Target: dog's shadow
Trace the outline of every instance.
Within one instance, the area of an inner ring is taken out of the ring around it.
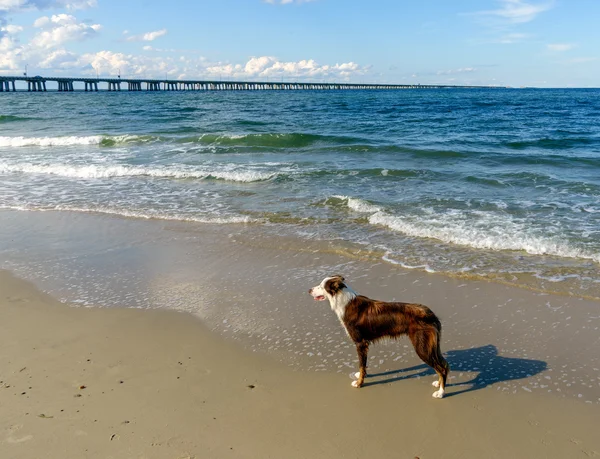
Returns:
[[[478,390],[497,383],[527,378],[538,374],[547,368],[547,363],[540,360],[502,357],[498,355],[498,349],[492,344],[464,350],[455,350],[447,352],[445,356],[451,368],[450,376],[460,374],[460,372],[477,373],[475,377],[468,381],[452,383],[448,382],[446,388],[459,388],[459,391],[453,390],[446,392],[445,398],[463,393]],[[435,375],[435,371],[429,366],[423,364],[408,368],[378,373],[368,374],[368,378],[387,377],[381,380],[365,382],[364,386],[383,384],[430,375]],[[417,373],[399,375],[403,373],[412,372],[417,370]]]

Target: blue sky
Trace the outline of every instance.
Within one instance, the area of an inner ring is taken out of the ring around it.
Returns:
[[[596,19],[600,17],[600,0],[425,0],[418,2],[395,0],[217,0],[210,1],[103,0],[0,0],[0,75],[21,74],[27,65],[29,75],[113,75],[149,77],[231,79],[285,81],[339,81],[383,83],[466,84],[552,87],[600,87],[600,34]]]

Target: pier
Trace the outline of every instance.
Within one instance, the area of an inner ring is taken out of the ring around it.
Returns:
[[[278,82],[190,80],[112,78],[52,77],[0,76],[0,92],[17,92],[16,82],[27,82],[27,92],[48,92],[47,82],[56,83],[58,92],[72,92],[77,91],[98,92],[100,84],[106,85],[104,91],[121,91],[124,86],[128,91],[254,91],[277,90],[281,91],[316,90],[384,90],[419,89],[474,88],[491,88],[491,86],[426,85],[402,84],[364,84],[336,83]]]

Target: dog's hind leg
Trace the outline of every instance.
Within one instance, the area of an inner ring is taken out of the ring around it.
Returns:
[[[434,387],[440,388],[431,395],[436,398],[443,398],[445,391],[445,387],[447,378],[450,368],[446,361],[441,354],[438,356],[442,359],[436,359],[433,367],[436,372],[438,376],[438,380],[433,383]]]
[[[431,395],[435,398],[443,398],[445,391],[445,387],[448,373],[450,368],[447,362],[442,355],[440,348],[439,341],[440,334],[437,329],[432,328],[430,329],[422,329],[409,336],[414,346],[416,352],[421,359],[435,370],[439,379],[432,384],[439,389]]]
[[[440,334],[439,330],[436,334],[435,345],[433,352],[433,367],[438,375],[438,384],[435,386],[440,389],[437,391],[432,395],[436,398],[442,398],[444,395],[445,387],[448,375],[450,370],[450,366],[443,356],[440,347]]]
[[[365,341],[363,341],[356,344],[357,351],[359,359],[359,370],[357,380],[352,382],[352,386],[356,388],[361,388],[364,382],[364,378],[366,377],[367,359],[369,343]]]

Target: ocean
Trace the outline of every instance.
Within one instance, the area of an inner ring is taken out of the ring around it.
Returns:
[[[75,93],[1,93],[0,98],[0,209],[27,212],[58,211],[103,214],[136,220],[155,219],[170,221],[251,226],[262,233],[327,244],[328,249],[351,256],[449,276],[490,280],[535,290],[600,299],[600,89],[417,89],[386,91],[167,92]]]

